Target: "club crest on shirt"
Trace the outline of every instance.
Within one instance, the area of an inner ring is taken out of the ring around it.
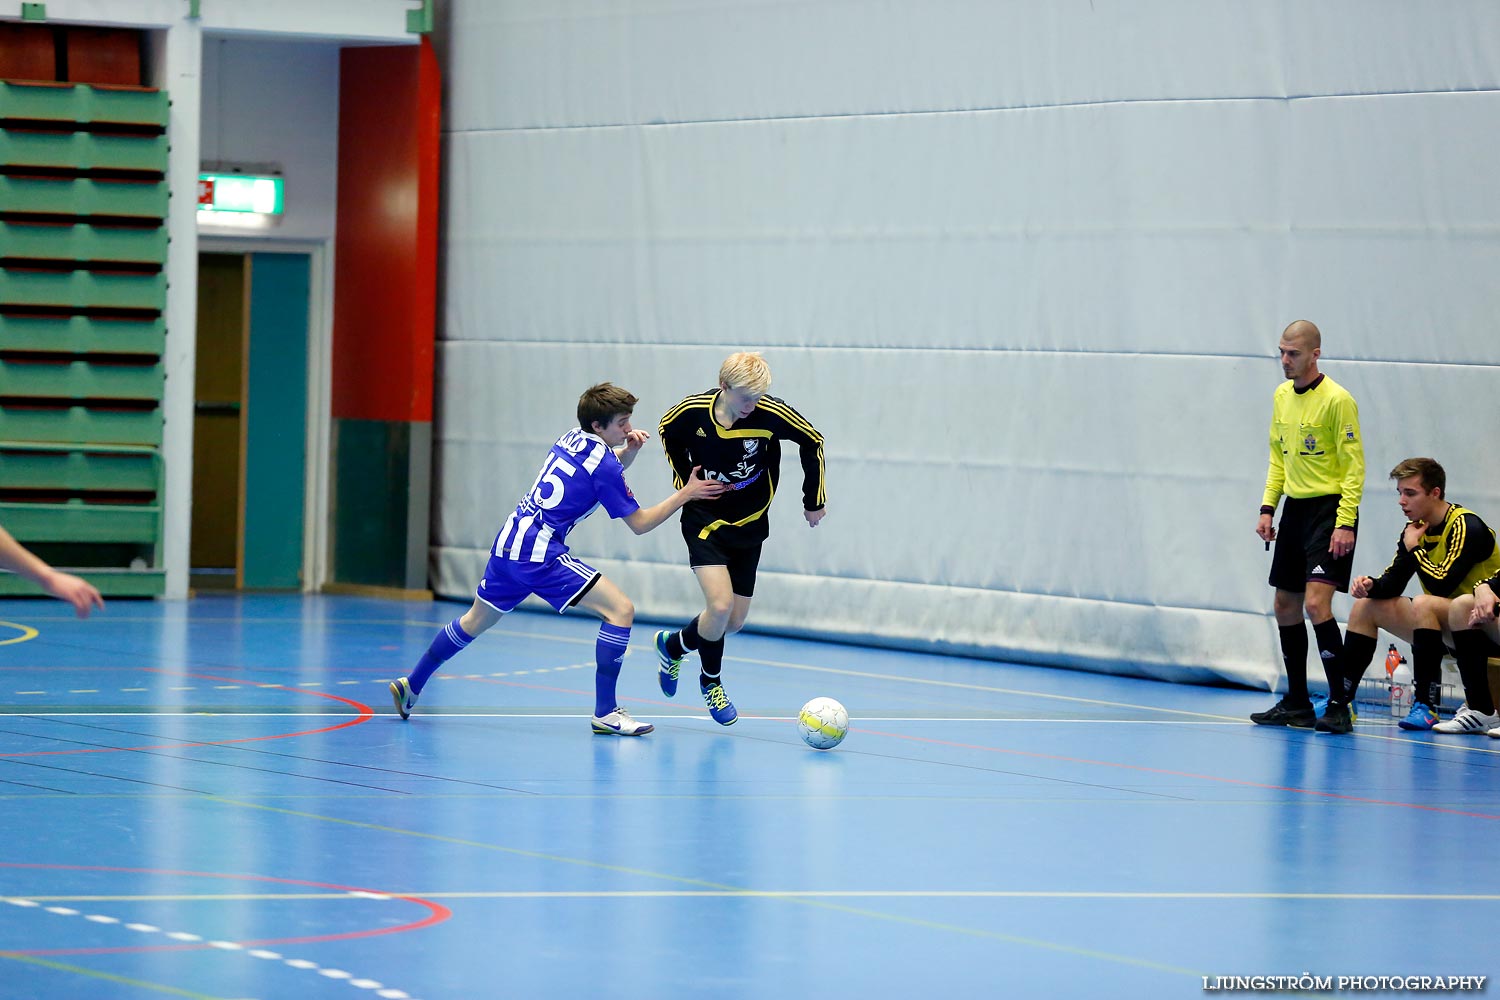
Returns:
[[[745,453],[747,458],[755,454],[758,449],[759,440],[753,439],[745,439],[743,443]]]

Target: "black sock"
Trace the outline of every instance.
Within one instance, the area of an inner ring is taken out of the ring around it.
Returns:
[[[1452,632],[1458,666],[1465,692],[1466,701],[1470,709],[1488,715],[1496,711],[1489,684],[1487,664],[1490,646],[1488,637],[1481,630],[1472,629]]]
[[[1350,631],[1344,635],[1342,654],[1344,689],[1352,700],[1360,682],[1374,655],[1377,644],[1377,637]]]
[[[698,632],[698,618],[696,617],[685,626],[670,635],[666,642],[668,654],[673,659],[682,659],[688,652],[698,648],[701,638]]]
[[[701,639],[699,651],[701,665],[700,674],[700,688],[713,683],[720,683],[724,645],[724,637],[714,640]]]
[[[1288,690],[1285,700],[1294,704],[1309,704],[1309,699],[1306,681],[1306,658],[1308,650],[1308,639],[1306,627],[1300,623],[1289,626],[1279,626],[1280,641],[1288,683]]]
[[[1331,618],[1323,622],[1313,624],[1313,631],[1328,682],[1331,701],[1347,704],[1353,700],[1353,691],[1347,688],[1343,669],[1343,640],[1336,619]]]
[[[1435,712],[1441,703],[1441,662],[1445,651],[1441,631],[1437,629],[1414,629],[1412,642],[1414,689],[1414,701],[1424,703]]]

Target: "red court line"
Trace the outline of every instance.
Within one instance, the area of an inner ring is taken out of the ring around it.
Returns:
[[[1500,815],[1465,811],[1415,803],[1391,801],[1298,787],[1268,784],[1246,780],[1124,763],[961,743],[926,737],[889,733],[860,728],[849,731],[863,734],[969,750],[1046,760],[1128,770],[1266,790],[1271,790],[1351,802],[1403,808],[1452,815],[1500,821]]]
[[[400,925],[334,934],[234,942],[244,947],[314,943],[365,938],[422,929],[447,920],[452,916],[451,910],[440,904],[420,897],[388,893],[373,889],[268,876],[103,866],[87,866],[0,862],[0,867],[8,868],[106,872],[163,875],[246,881],[256,881],[312,887],[347,892],[369,892],[416,904],[429,910],[428,917]],[[24,950],[6,949],[15,954],[33,956],[51,956],[198,950],[212,948],[211,943],[202,943],[92,948]],[[11,893],[14,898],[29,898],[23,893]]]
[[[374,710],[368,705],[338,695],[275,684],[259,682],[238,678],[173,671],[156,668],[139,668],[147,671],[175,676],[220,681],[274,690],[287,691],[337,701],[352,707],[359,713],[357,717],[338,724],[307,730],[228,740],[158,744],[128,747],[113,747],[7,753],[0,753],[0,758],[87,754],[187,748],[228,745],[269,740],[276,740],[330,732],[366,722],[374,717]]]

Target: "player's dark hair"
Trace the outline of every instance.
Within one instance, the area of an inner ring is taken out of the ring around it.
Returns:
[[[609,425],[619,414],[632,414],[638,399],[629,392],[610,383],[606,382],[592,386],[582,394],[578,402],[577,415],[581,429],[590,433],[595,433],[593,424]]]
[[[1404,459],[1390,471],[1390,479],[1399,480],[1415,476],[1420,478],[1423,489],[1429,492],[1435,489],[1440,490],[1442,496],[1446,497],[1446,474],[1442,466],[1434,459],[1422,457]]]

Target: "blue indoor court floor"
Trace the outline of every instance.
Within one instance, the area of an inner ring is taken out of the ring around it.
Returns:
[[[637,622],[620,685],[623,705],[658,728],[640,740],[591,735],[593,620],[581,615],[513,614],[436,675],[408,723],[395,716],[386,690],[461,606],[351,598],[219,596],[184,602],[117,602],[85,622],[59,602],[0,600],[0,998],[438,1000],[626,995],[645,997],[1202,997],[1204,976],[1487,976],[1500,968],[1500,739],[1400,733],[1388,716],[1365,711],[1352,738],[1251,726],[1244,717],[1274,700],[1267,694],[747,634],[730,640],[724,681],[742,716],[730,729],[713,725],[697,698],[689,659],[678,699],[663,699],[654,680],[653,624]],[[829,753],[802,744],[793,718],[801,703],[821,694],[843,701],[853,718],[849,739]]]

